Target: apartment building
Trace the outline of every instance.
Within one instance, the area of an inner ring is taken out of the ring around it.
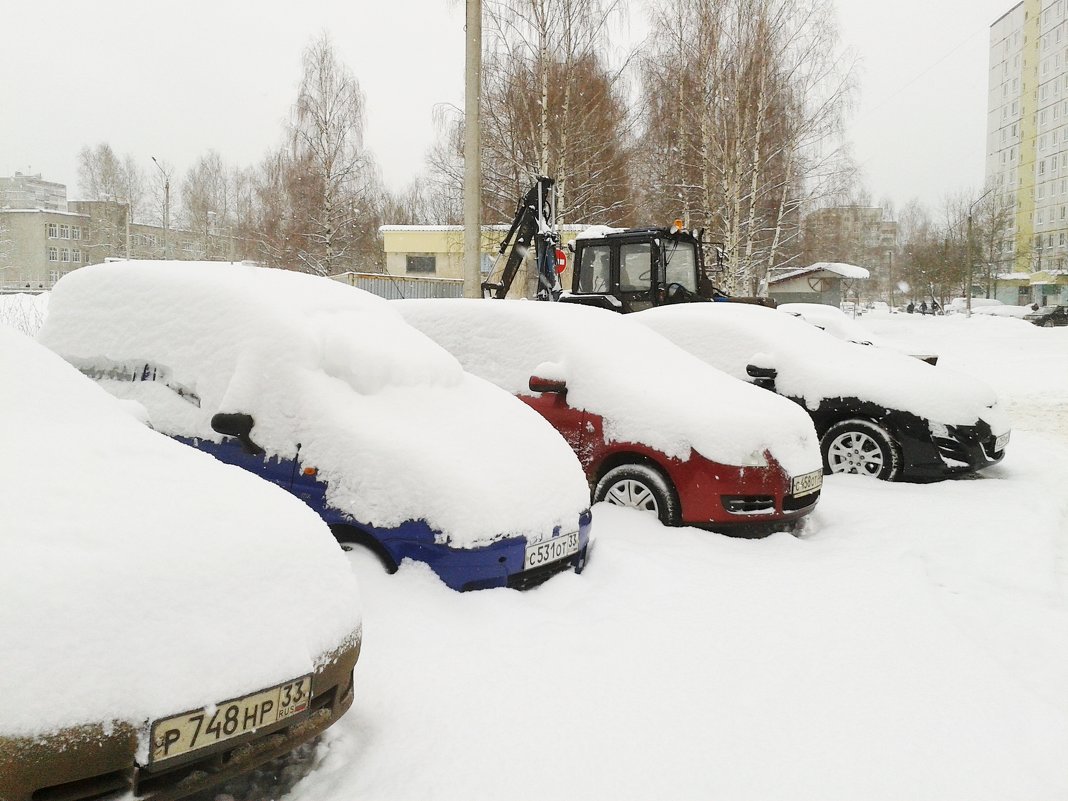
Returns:
[[[114,201],[67,201],[65,185],[41,180],[40,176],[25,176],[17,172],[12,178],[0,178],[0,292],[37,292],[49,290],[63,275],[86,264],[99,263],[111,258],[158,259],[209,259],[232,260],[243,258],[242,243],[226,231],[212,229],[200,233],[133,222],[129,217],[127,204]]]
[[[1030,295],[1040,303],[1068,296],[1068,2],[1064,0],[1022,0],[991,25],[986,170],[987,186],[993,186],[1009,211],[1009,222],[1001,242],[1001,270],[1007,275],[1029,274],[1036,277]]]

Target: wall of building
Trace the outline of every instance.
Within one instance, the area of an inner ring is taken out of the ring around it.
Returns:
[[[16,289],[49,289],[61,275],[88,263],[87,239],[91,221],[88,215],[65,212],[36,210],[0,211],[0,288],[10,291]]]

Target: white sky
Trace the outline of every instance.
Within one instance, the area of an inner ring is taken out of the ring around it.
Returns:
[[[177,182],[197,157],[214,147],[228,163],[252,165],[281,140],[283,122],[296,94],[302,49],[323,29],[330,32],[338,53],[359,80],[368,100],[367,144],[376,155],[387,184],[398,189],[421,170],[426,149],[434,139],[433,111],[436,103],[463,104],[463,0],[263,0],[254,4],[199,0],[163,5],[130,0],[60,1],[43,7],[28,0],[7,0],[4,13],[4,39],[0,59],[0,174],[32,171],[68,185],[70,197],[77,197],[76,153],[84,145],[107,141],[121,154],[131,153],[152,171],[151,155],[173,164]],[[979,186],[983,180],[989,24],[1014,5],[1010,0],[837,0],[842,40],[859,55],[859,102],[847,132],[874,199],[890,196],[899,206],[914,196],[935,208],[946,193]],[[641,19],[638,0],[632,0],[631,18]]]

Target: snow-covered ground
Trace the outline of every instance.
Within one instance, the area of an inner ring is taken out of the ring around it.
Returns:
[[[358,550],[349,555],[365,595],[365,641],[353,711],[326,736],[318,767],[288,797],[305,801],[376,799],[850,799],[985,799],[1033,801],[1068,798],[1068,449],[1068,329],[1041,330],[1015,320],[865,316],[863,323],[884,338],[940,353],[944,364],[990,381],[1018,416],[1007,459],[980,478],[925,485],[887,484],[850,476],[828,478],[821,503],[800,538],[783,535],[757,541],[734,540],[692,529],[666,530],[649,517],[601,505],[595,508],[596,550],[584,575],[561,575],[531,592],[450,593],[418,565],[386,577],[372,558]]]
[[[1015,423],[1006,461],[976,478],[925,485],[887,484],[849,475],[828,477],[820,505],[800,533],[752,541],[733,539],[693,529],[664,529],[650,516],[601,505],[594,508],[595,549],[584,575],[561,574],[535,590],[452,593],[423,565],[407,564],[388,577],[373,557],[358,549],[348,555],[363,594],[364,640],[353,709],[323,738],[315,769],[286,796],[287,801],[348,801],[352,799],[688,799],[746,801],[947,801],[1052,801],[1068,795],[1068,329],[1041,329],[1013,319],[868,314],[858,321],[893,346],[941,356],[940,364],[982,378],[996,389]]]

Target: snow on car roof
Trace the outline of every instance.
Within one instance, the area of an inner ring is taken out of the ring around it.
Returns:
[[[630,315],[632,319],[657,331],[701,359],[737,377],[745,378],[748,363],[777,369],[776,387],[781,394],[804,399],[813,409],[825,398],[855,397],[947,424],[973,424],[981,416],[997,430],[1008,430],[1007,420],[994,408],[996,394],[979,380],[891,350],[840,340],[795,317],[770,309],[742,303],[701,303],[664,306]]]
[[[325,524],[307,507],[273,485],[151,431],[122,410],[113,398],[54,354],[22,334],[0,328],[0,437],[8,457],[0,461],[0,582],[0,692],[4,700],[0,735],[24,736],[91,722],[126,721],[134,724],[244,694],[312,671],[316,660],[343,645],[360,629],[359,595],[351,569]]]
[[[776,306],[778,311],[800,317],[806,321],[824,330],[837,338],[863,344],[875,344],[873,336],[866,330],[845,314],[841,309],[824,304],[812,303],[787,303]]]
[[[573,525],[589,502],[584,473],[570,449],[540,417],[490,384],[465,373],[454,358],[406,323],[386,300],[337,282],[291,271],[222,263],[130,261],[87,267],[66,275],[56,286],[40,340],[81,368],[107,372],[152,362],[165,382],[104,382],[110,390],[141,401],[149,410],[153,425],[166,433],[221,439],[209,426],[214,412],[246,412],[256,419],[251,438],[270,453],[292,458],[299,442],[302,461],[328,483],[327,500],[359,521],[386,528],[421,519],[439,532],[439,541],[468,548],[502,538]],[[455,469],[461,455],[467,468]]]
[[[407,320],[458,357],[465,368],[514,393],[529,394],[528,381],[532,373],[567,380],[569,405],[605,417],[605,433],[616,440],[644,443],[674,457],[686,459],[692,449],[717,462],[734,465],[761,465],[766,449],[792,474],[817,469],[821,463],[813,426],[799,407],[708,367],[656,335],[611,312],[573,304],[458,299],[393,301]]]

